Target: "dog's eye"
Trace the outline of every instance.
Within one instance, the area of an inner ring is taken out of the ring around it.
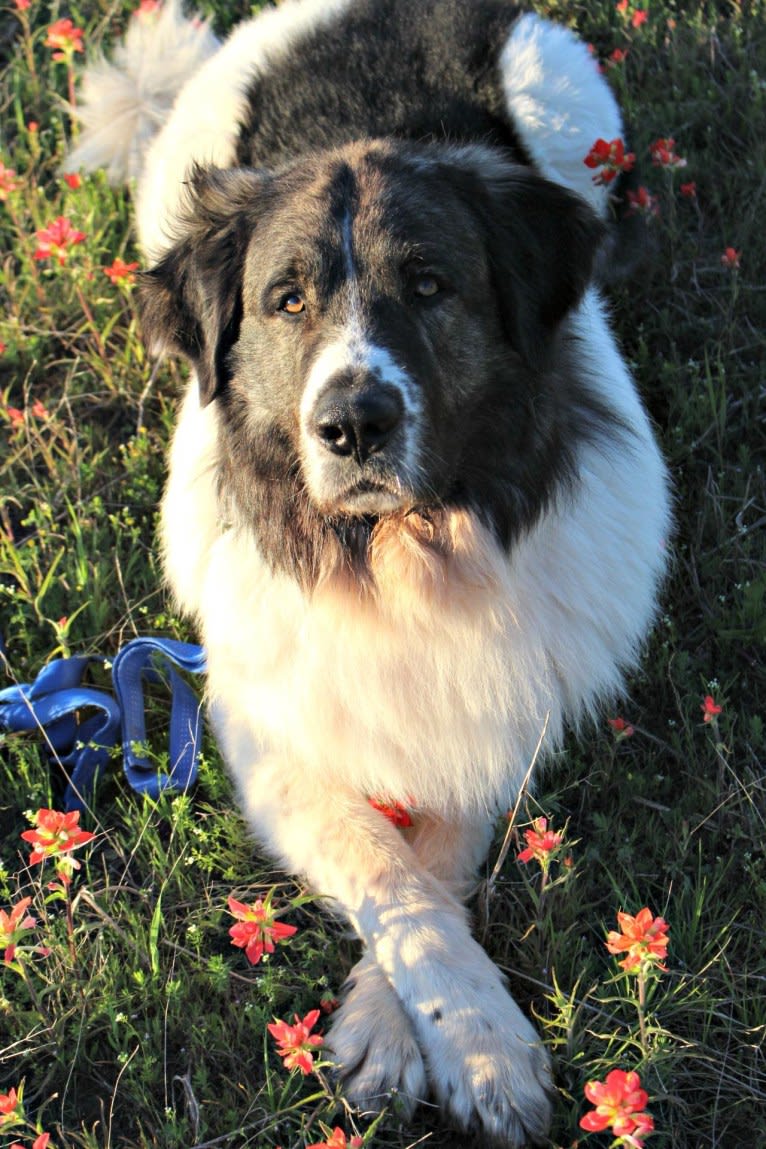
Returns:
[[[291,315],[297,315],[305,310],[305,303],[301,295],[296,292],[291,292],[283,297],[279,305],[279,310]]]
[[[413,281],[412,288],[415,295],[420,298],[430,298],[436,295],[442,290],[441,285],[435,276],[427,273],[417,274]]]

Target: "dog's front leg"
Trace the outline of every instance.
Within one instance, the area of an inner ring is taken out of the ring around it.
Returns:
[[[426,1063],[428,1077],[441,1103],[465,1126],[477,1123],[504,1145],[519,1146],[543,1137],[549,1123],[549,1063],[534,1030],[505,989],[500,973],[471,936],[462,904],[428,871],[399,833],[358,795],[350,791],[330,792],[308,773],[280,762],[261,763],[243,786],[246,806],[255,829],[294,870],[304,873],[315,888],[338,903],[356,927],[370,955],[396,993],[409,1020]],[[375,1020],[383,1027],[390,1023],[388,1014]],[[406,1082],[407,1072],[402,1069],[399,1080]]]
[[[333,1019],[328,1041],[347,1097],[364,1110],[378,1111],[395,1096],[400,1110],[409,1116],[427,1091],[426,1069],[413,1026],[387,976],[368,949],[354,966],[344,986],[343,1003]],[[462,900],[470,893],[479,867],[486,856],[493,830],[491,818],[448,820],[418,812],[413,827],[404,834],[423,867]]]

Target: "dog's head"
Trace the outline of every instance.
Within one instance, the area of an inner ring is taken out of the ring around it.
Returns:
[[[191,201],[179,240],[143,279],[144,331],[156,348],[180,351],[195,365],[202,404],[220,404],[223,478],[240,520],[252,526],[273,562],[294,569],[310,582],[321,565],[320,551],[331,536],[344,549],[362,551],[377,518],[463,505],[478,511],[506,542],[538,513],[570,458],[570,446],[599,416],[566,366],[565,317],[580,298],[590,278],[603,227],[579,197],[482,147],[427,146],[371,141],[306,157],[280,172],[197,170],[190,179]]]

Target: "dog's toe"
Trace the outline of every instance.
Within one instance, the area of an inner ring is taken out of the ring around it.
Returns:
[[[327,1047],[335,1063],[346,1097],[362,1110],[378,1111],[393,1100],[405,1115],[410,1115],[419,1101],[425,1096],[427,1087],[423,1059],[410,1022],[386,977],[372,959],[364,957],[350,974],[346,998],[334,1017],[327,1041]]]

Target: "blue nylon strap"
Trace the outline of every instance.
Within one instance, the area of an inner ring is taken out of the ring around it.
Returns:
[[[204,651],[198,646],[170,639],[150,638],[137,638],[128,643],[115,658],[112,670],[115,691],[122,715],[122,738],[124,770],[129,783],[134,790],[156,797],[167,788],[187,790],[196,779],[202,727],[201,706],[194,692],[173,667],[195,673],[203,672],[206,666]],[[172,695],[169,742],[170,773],[161,773],[142,751],[146,738],[143,678],[158,682],[161,676],[158,671],[163,662]]]
[[[52,756],[66,768],[69,778],[64,802],[66,810],[84,810],[113,747],[122,739],[125,774],[132,789],[156,797],[167,788],[188,790],[196,778],[202,727],[201,707],[194,693],[175,668],[197,674],[205,671],[205,652],[198,646],[170,639],[138,638],[128,643],[116,657],[112,668],[115,696],[80,683],[89,663],[102,660],[93,655],[54,660],[41,670],[33,684],[16,685],[0,690],[0,731],[21,732],[43,729]],[[170,773],[160,772],[140,750],[146,739],[143,681],[162,681],[161,667],[172,694],[169,741]]]
[[[119,707],[112,696],[97,689],[80,685],[84,672],[91,661],[101,661],[84,655],[65,659],[52,660],[38,675],[34,683],[13,686],[0,691],[0,730],[19,732],[43,729],[51,753],[66,769],[69,779],[65,795],[66,810],[85,810],[87,799],[92,796],[100,771],[106,764],[119,736],[120,722]]]

